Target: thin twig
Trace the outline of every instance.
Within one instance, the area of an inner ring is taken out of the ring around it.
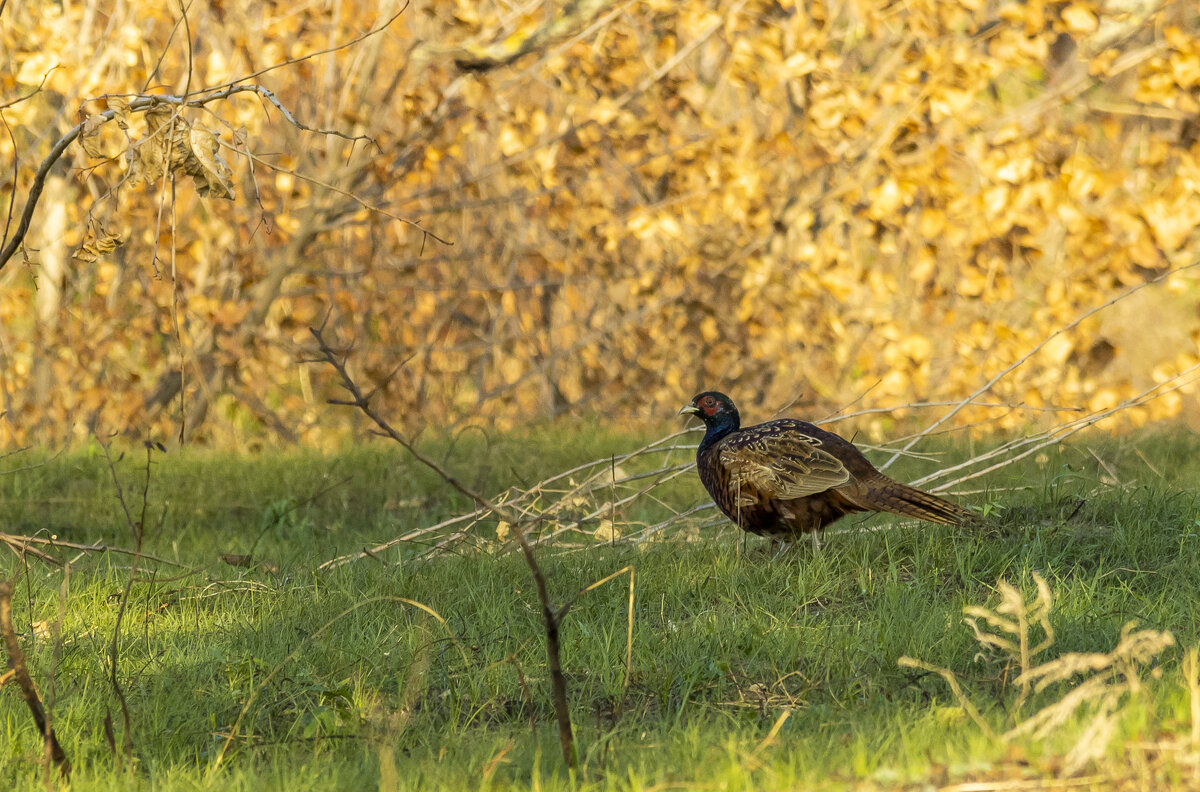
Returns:
[[[345,356],[335,351],[326,342],[320,328],[310,328],[310,332],[316,341],[323,360],[333,367],[341,379],[341,385],[352,395],[350,400],[329,400],[330,404],[356,407],[375,423],[383,434],[402,446],[422,464],[429,468],[456,490],[470,499],[479,506],[500,516],[512,516],[509,509],[495,503],[490,499],[463,484],[436,461],[424,454],[394,428],[370,405],[370,395],[365,395],[345,368]]]
[[[1144,288],[1184,271],[1200,266],[1200,262],[1194,262],[1167,270],[1139,284],[1129,288],[1102,304],[1091,308],[1081,314],[1068,324],[1059,328],[1045,338],[1020,358],[994,376],[982,386],[960,402],[952,409],[928,426],[926,430],[912,438],[907,444],[878,468],[884,471],[899,458],[902,452],[910,449],[926,435],[948,421],[981,396],[989,391],[997,383],[1011,372],[1025,363],[1054,339],[1075,328],[1091,316],[1112,306]]]
[[[371,397],[377,389],[365,395],[346,368],[345,355],[337,352],[324,340],[322,328],[310,328],[322,357],[339,375],[342,385],[352,397],[348,400],[330,400],[330,403],[356,407],[374,422],[381,432],[405,448],[421,463],[436,473],[449,485],[472,500],[478,507],[505,519],[512,524],[526,561],[532,573],[543,612],[549,670],[551,675],[552,693],[564,761],[571,770],[578,768],[578,757],[574,742],[565,680],[561,660],[560,624],[578,597],[628,570],[632,576],[632,568],[628,567],[585,587],[572,599],[556,610],[551,603],[545,577],[525,536],[525,515],[508,505],[498,503],[464,484],[438,463],[420,451],[371,406]]]
[[[170,95],[139,95],[120,110],[112,108],[97,114],[102,123],[112,120],[120,112],[143,112],[162,103],[182,107],[203,107],[211,102],[222,100],[241,93],[254,93],[277,108],[291,124],[302,130],[341,137],[348,140],[371,139],[365,136],[349,136],[335,130],[316,129],[300,123],[269,89],[258,85],[226,84],[222,86],[199,89],[193,97]],[[70,129],[57,140],[35,174],[16,229],[0,252],[0,270],[9,262],[23,241],[29,229],[33,215],[51,169],[82,132],[85,124],[94,123],[94,117],[81,122]],[[412,226],[431,238],[445,244],[450,243],[415,222],[396,217],[400,221]]]
[[[256,162],[274,171],[286,174],[349,199],[368,211],[411,226],[444,245],[453,246],[454,243],[433,233],[415,221],[404,218],[380,206],[368,202],[352,192],[307,175],[300,171],[279,166],[253,154],[245,147],[240,148],[235,145],[217,141],[222,145],[247,157],[252,162]]]
[[[51,556],[42,554],[27,545],[35,544],[52,548],[59,548],[87,552],[112,553],[135,556],[145,560],[176,567],[191,573],[199,573],[199,569],[186,564],[132,549],[100,543],[87,544],[66,541],[56,538],[0,533],[0,541],[20,551],[34,553],[44,560],[59,564],[58,560]]]
[[[570,602],[557,612],[552,606],[549,597],[545,578],[528,543],[523,530],[518,526],[516,534],[526,561],[534,578],[537,591],[543,610],[546,638],[548,665],[551,676],[552,696],[558,725],[560,744],[565,762],[569,768],[576,769],[578,762],[574,742],[566,691],[566,681],[562,670],[559,635],[560,618],[570,606]]]
[[[328,48],[280,62],[251,73],[243,75],[232,80],[214,87],[208,90],[229,88],[275,70],[351,47],[366,39],[376,35],[388,29],[407,9],[410,3],[406,0],[403,6],[385,21],[379,25],[346,42]]]
[[[113,480],[117,498],[121,505],[135,542],[133,559],[120,600],[109,649],[110,668],[109,681],[120,705],[124,728],[122,745],[125,761],[132,763],[133,755],[132,723],[128,703],[118,677],[121,627],[138,569],[145,532],[145,519],[148,506],[148,496],[150,483],[153,447],[150,443],[146,444],[145,480],[141,495],[142,502],[139,517],[135,520],[128,505],[107,443],[100,443]],[[115,741],[112,737],[111,718],[106,715],[105,727],[110,739],[110,746],[115,750]]]
[[[980,455],[964,462],[912,482],[916,487],[988,459],[1003,455],[1023,446],[1031,446],[1015,456],[1006,456],[999,462],[931,488],[931,491],[938,492],[1010,465],[1046,447],[1057,444],[1100,421],[1126,409],[1147,403],[1165,394],[1186,386],[1197,378],[1189,375],[1200,374],[1200,364],[1195,364],[1177,375],[1142,392],[1108,409],[1092,413],[1068,423],[1030,437],[1008,443],[995,450]]]

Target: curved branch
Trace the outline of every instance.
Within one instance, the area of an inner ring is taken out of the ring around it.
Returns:
[[[51,168],[63,154],[67,147],[78,137],[83,125],[81,122],[56,142],[50,153],[38,169],[31,187],[18,225],[14,233],[0,253],[0,269],[2,269],[13,256],[27,234],[34,210],[44,188],[45,181]]]
[[[325,135],[332,135],[352,141],[361,140],[375,141],[367,135],[350,136],[338,131],[310,127],[300,123],[269,89],[255,84],[227,85],[217,89],[202,89],[192,98],[170,95],[138,96],[123,109],[128,112],[142,112],[160,104],[177,105],[181,107],[202,107],[211,102],[228,98],[239,93],[255,93],[278,109],[291,124],[302,130]],[[69,145],[79,137],[87,120],[73,127],[58,139],[37,170],[17,227],[0,252],[0,271],[11,260],[22,243],[29,229],[33,215],[51,169],[63,155]],[[116,117],[119,109],[111,108],[98,114],[106,122]],[[421,231],[445,243],[415,222],[405,221]]]

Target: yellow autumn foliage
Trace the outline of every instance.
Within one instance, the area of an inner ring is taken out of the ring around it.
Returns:
[[[20,214],[37,166],[58,136],[82,121],[86,132],[51,173],[23,250],[0,270],[0,436],[6,444],[61,441],[111,431],[212,443],[337,442],[358,419],[320,404],[337,393],[330,372],[312,364],[309,327],[325,321],[350,351],[351,371],[368,383],[390,379],[377,398],[409,428],[509,425],[566,413],[666,419],[694,391],[720,387],[761,418],[790,403],[791,412],[817,418],[850,403],[867,408],[962,399],[1021,360],[981,400],[954,420],[1001,429],[1060,418],[1051,408],[1105,409],[1181,375],[1184,388],[1121,414],[1129,425],[1182,415],[1200,425],[1193,375],[1200,360],[1200,285],[1200,183],[1200,7],[1188,0],[885,1],[707,0],[500,4],[434,0],[421,6],[342,0],[310,6],[192,3],[183,27],[179,7],[126,5],[99,15],[93,2],[54,5],[10,1],[0,19],[0,110],[13,135],[0,134],[1,179],[0,214]],[[130,108],[138,95],[191,96],[233,81],[262,88],[157,117]],[[1176,273],[1054,335],[1089,310],[1175,269]]]

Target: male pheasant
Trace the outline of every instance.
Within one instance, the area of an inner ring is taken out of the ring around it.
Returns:
[[[973,513],[943,499],[891,479],[878,471],[852,443],[801,419],[780,419],[740,429],[740,415],[729,396],[712,391],[701,393],[680,410],[680,414],[696,414],[708,429],[697,451],[697,468],[701,481],[721,511],[744,530],[779,541],[794,542],[801,534],[820,530],[847,514],[866,511],[888,512],[943,524],[960,524],[970,520]]]

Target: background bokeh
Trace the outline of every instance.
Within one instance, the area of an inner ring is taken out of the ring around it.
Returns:
[[[55,4],[9,0],[0,16],[0,163],[0,211],[20,212],[37,166],[68,128],[140,94],[184,94],[243,78],[269,89],[305,128],[298,128],[265,97],[247,92],[181,114],[191,132],[216,134],[232,174],[233,200],[198,195],[191,179],[138,178],[129,151],[149,150],[146,114],[122,111],[72,146],[48,179],[25,248],[0,271],[0,438],[7,444],[76,441],[92,431],[238,447],[342,443],[358,416],[323,404],[338,393],[331,371],[313,362],[309,326],[323,322],[352,350],[351,369],[365,384],[405,364],[378,397],[396,424],[409,430],[507,427],[567,414],[637,422],[667,418],[698,389],[727,389],[756,418],[781,409],[815,418],[852,403],[857,409],[963,399],[1082,314],[1137,285],[1200,260],[1200,7],[1190,0],[837,2],[650,0],[511,3],[444,0],[241,4],[207,0],[186,7],[100,0]],[[1200,364],[1200,267],[1166,277],[1061,333],[1006,377],[955,422],[1005,430],[1067,417],[1042,407],[1106,409]],[[1200,426],[1194,386],[1119,413],[1124,426],[1178,415]]]

